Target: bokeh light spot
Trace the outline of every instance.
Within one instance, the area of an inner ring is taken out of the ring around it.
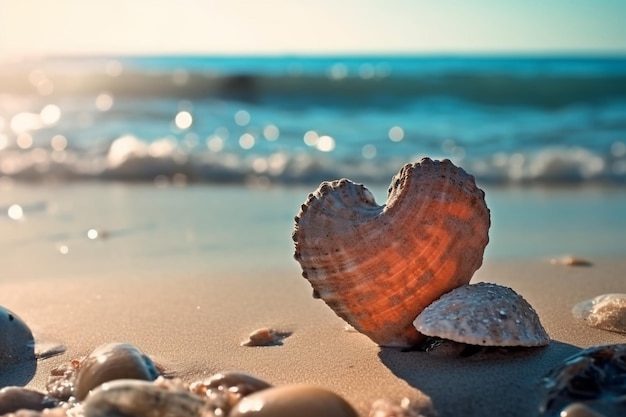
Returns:
[[[268,161],[264,158],[258,157],[260,158],[257,158],[253,161],[252,166],[253,170],[257,173],[264,173],[268,168]]]
[[[89,229],[87,232],[87,237],[92,240],[97,239],[99,234],[97,230],[95,229]]]
[[[240,136],[239,143],[240,147],[247,150],[247,149],[251,149],[255,144],[255,139],[253,135],[249,133],[246,133]]]
[[[25,131],[39,129],[41,126],[41,119],[39,114],[27,112],[19,113],[12,117],[10,125],[13,131],[18,134]]]
[[[331,136],[325,135],[324,136],[320,136],[317,142],[317,149],[323,152],[330,152],[334,150],[335,146],[335,140]]]
[[[207,141],[207,146],[210,151],[215,152],[220,152],[223,148],[224,144],[224,140],[220,137],[216,135],[209,137]]]
[[[110,93],[106,92],[101,92],[96,98],[95,102],[96,108],[100,111],[107,111],[111,109],[113,105],[113,97]]]
[[[266,139],[270,141],[274,141],[278,139],[280,133],[278,127],[272,124],[266,125],[263,131],[263,134]]]
[[[18,135],[16,139],[16,143],[18,147],[25,150],[31,148],[33,144],[33,139],[31,135],[29,133],[23,132]]]
[[[332,65],[328,73],[329,77],[334,80],[340,80],[346,78],[348,74],[348,70],[345,64],[339,63]]]
[[[249,124],[250,120],[250,113],[244,110],[240,110],[235,113],[234,119],[236,124],[240,126],[245,126]]]
[[[309,146],[316,146],[319,139],[319,136],[317,132],[312,130],[309,130],[304,134],[303,139],[305,144]]]
[[[371,159],[375,157],[377,152],[377,150],[375,146],[371,144],[367,144],[362,147],[362,153],[363,157],[367,159]]]
[[[51,125],[56,124],[59,120],[61,116],[61,111],[58,106],[53,104],[46,105],[41,111],[40,114],[41,121],[46,125]]]
[[[393,127],[389,129],[388,135],[391,141],[395,142],[399,142],[404,139],[405,132],[404,131],[401,127],[397,126],[393,126]]]
[[[175,118],[175,124],[178,129],[185,130],[192,126],[193,120],[192,114],[187,111],[181,111],[179,112],[178,112]]]
[[[16,204],[14,204],[9,207],[7,211],[8,217],[14,220],[19,220],[23,218],[23,210],[21,206]]]

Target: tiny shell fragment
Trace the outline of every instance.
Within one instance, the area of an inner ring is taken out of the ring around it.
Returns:
[[[620,333],[626,333],[626,294],[603,294],[592,299],[581,302],[575,305],[572,311],[574,317],[585,322],[588,326]]]
[[[275,346],[282,345],[282,340],[291,335],[291,332],[283,332],[277,331],[273,329],[267,328],[261,328],[256,330],[250,334],[248,339],[240,344],[243,346],[248,346],[252,347],[259,346]]]
[[[491,283],[477,283],[457,288],[444,295],[425,309],[413,322],[419,333],[472,345],[491,346],[538,346],[547,345],[550,340],[535,311],[528,302],[510,288]]]
[[[374,401],[369,413],[369,417],[418,417],[433,416],[437,415],[433,408],[429,398],[424,394],[424,398],[419,404],[413,403],[407,398],[404,398],[398,403],[393,402],[386,399],[381,399]]]
[[[358,417],[357,413],[348,402],[338,395],[326,389],[310,385],[300,384],[294,384],[266,389],[250,395],[242,399],[230,413],[229,417],[274,417],[278,416],[317,417]]]
[[[566,266],[592,266],[592,262],[580,257],[571,255],[567,255],[560,258],[554,258],[549,261],[553,264],[558,264]]]

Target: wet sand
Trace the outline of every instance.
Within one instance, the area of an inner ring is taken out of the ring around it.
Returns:
[[[283,268],[265,269],[256,272],[208,271],[151,272],[149,276],[144,274],[111,275],[95,271],[85,276],[22,280],[1,280],[0,285],[0,304],[20,315],[42,340],[61,342],[68,347],[66,353],[45,360],[13,366],[0,374],[0,386],[23,385],[42,390],[51,369],[73,358],[82,356],[100,344],[116,341],[131,342],[152,356],[167,369],[186,381],[194,381],[220,371],[237,370],[249,372],[276,385],[306,382],[326,387],[342,395],[365,417],[373,400],[381,398],[397,401],[405,397],[426,405],[429,397],[439,416],[535,416],[540,399],[539,383],[542,375],[563,359],[586,347],[598,344],[626,342],[624,335],[590,328],[574,320],[569,311],[575,303],[602,293],[623,292],[626,260],[591,259],[593,266],[573,267],[552,264],[546,259],[519,261],[487,261],[474,277],[473,282],[490,281],[512,287],[534,306],[553,341],[548,347],[484,353],[466,357],[445,358],[422,352],[405,352],[395,349],[378,347],[363,335],[347,330],[345,324],[320,300],[312,299],[310,286],[301,276],[297,263]],[[293,333],[280,346],[248,347],[239,345],[252,332],[262,326]]]

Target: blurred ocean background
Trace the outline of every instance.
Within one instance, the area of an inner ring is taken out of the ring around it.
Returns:
[[[587,56],[328,56],[98,56],[74,55],[33,59],[5,60],[0,67],[0,246],[4,264],[13,275],[29,277],[94,273],[100,271],[220,270],[294,267],[292,240],[293,218],[304,199],[322,181],[347,177],[371,188],[378,202],[384,204],[387,184],[402,165],[423,157],[448,158],[477,177],[493,216],[487,258],[547,258],[569,253],[590,257],[620,257],[626,253],[626,58]]]
[[[237,184],[259,187],[308,184],[345,177],[367,184],[386,185],[403,164],[425,157],[448,158],[476,176],[480,184],[512,185],[626,184],[626,58],[593,56],[356,56],[156,56],[75,56],[6,60],[0,64],[0,177],[4,180],[18,180],[38,183],[88,181],[145,182],[163,185],[172,183]]]

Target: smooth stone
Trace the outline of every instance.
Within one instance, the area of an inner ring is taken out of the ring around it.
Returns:
[[[136,347],[127,343],[111,343],[100,346],[90,353],[81,363],[76,375],[76,379],[74,383],[74,396],[79,400],[84,399],[91,390],[106,382],[119,379],[134,379],[148,381],[155,380],[159,375],[157,368],[150,358]]]
[[[604,415],[596,412],[582,403],[574,403],[564,408],[560,413],[560,417],[605,417]]]
[[[55,403],[47,399],[43,393],[25,388],[15,386],[11,386],[0,389],[0,415],[16,412],[18,410],[22,409],[39,411],[48,408],[54,407]]]
[[[297,384],[270,388],[255,393],[243,398],[230,413],[229,417],[243,417],[247,416],[266,417],[286,417],[290,416],[307,417],[359,417],[354,409],[345,399],[331,391],[313,385]]]
[[[25,361],[35,359],[34,348],[34,339],[31,331],[24,321],[11,311],[0,306],[0,367]]]

